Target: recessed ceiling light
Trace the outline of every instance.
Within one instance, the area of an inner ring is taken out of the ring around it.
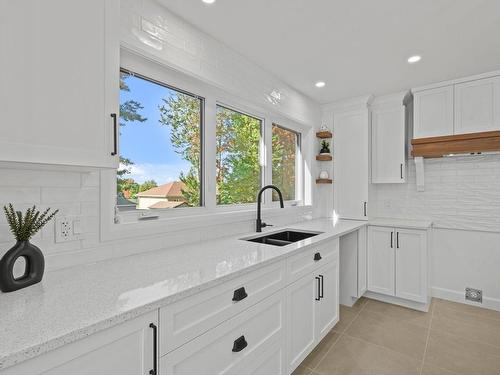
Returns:
[[[215,3],[216,0],[202,0],[203,2],[207,4],[211,4]]]
[[[416,55],[409,57],[407,61],[408,61],[408,63],[412,64],[420,61],[421,60],[421,56],[417,55]]]
[[[319,88],[325,87],[326,83],[322,81],[319,81],[315,83],[315,85],[318,89]]]

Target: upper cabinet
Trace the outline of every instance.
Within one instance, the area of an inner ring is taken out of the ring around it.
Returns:
[[[371,106],[372,155],[372,183],[404,183],[406,180],[405,144],[406,140],[405,133],[406,126],[405,121],[405,113],[404,98],[406,93],[377,98]]]
[[[466,82],[455,85],[455,125],[454,134],[463,134],[481,132],[496,130],[500,130],[500,76],[495,77]]]
[[[67,0],[47,0],[43,1],[3,1],[0,5],[0,43],[2,50],[0,61],[0,101],[2,105],[2,124],[0,128],[0,161],[92,167],[115,168],[118,164],[118,153],[116,139],[118,130],[119,91],[119,0],[89,0],[85,1]]]
[[[334,200],[334,211],[340,218],[364,220],[368,220],[368,196],[369,174],[369,114],[367,97],[350,104],[340,103],[334,110],[333,118],[334,122],[334,173],[335,177]]]
[[[414,138],[422,138],[448,135],[453,134],[453,85],[420,91],[414,91]]]
[[[422,138],[475,133],[500,130],[500,79],[499,72],[467,78],[417,89],[413,89],[414,101],[414,131],[413,138]]]

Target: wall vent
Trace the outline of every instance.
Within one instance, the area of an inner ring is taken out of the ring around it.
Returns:
[[[472,288],[467,287],[465,290],[465,299],[469,301],[475,302],[482,303],[482,290],[480,290]]]

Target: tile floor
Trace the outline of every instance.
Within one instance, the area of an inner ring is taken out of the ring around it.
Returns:
[[[340,321],[311,354],[306,359],[292,375],[500,375],[500,312],[442,300],[434,298],[429,313],[424,313],[376,301],[362,298],[351,308],[341,306]]]

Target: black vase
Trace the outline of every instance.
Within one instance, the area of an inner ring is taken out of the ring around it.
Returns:
[[[41,281],[44,273],[45,264],[44,257],[40,249],[28,241],[18,241],[3,257],[0,261],[0,289],[4,292],[10,292],[24,288],[37,283]],[[25,274],[15,279],[13,272],[14,265],[20,257],[25,257]]]

